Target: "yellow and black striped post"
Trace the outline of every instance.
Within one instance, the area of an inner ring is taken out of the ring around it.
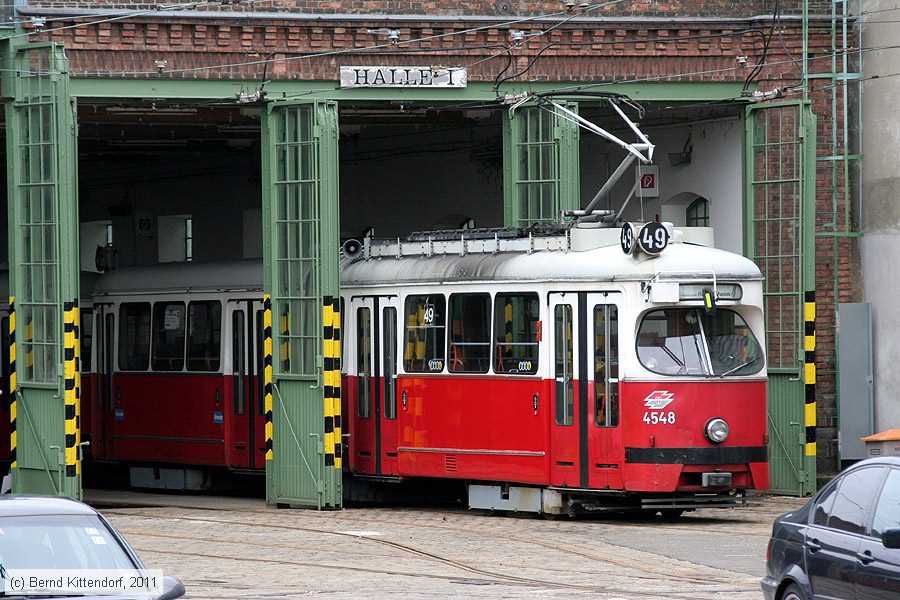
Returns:
[[[273,458],[273,421],[272,417],[273,403],[273,348],[272,325],[272,309],[271,296],[266,294],[263,301],[264,349],[264,400],[265,422],[264,428],[265,442],[265,460],[270,462]]]
[[[335,359],[337,354],[334,350],[333,315],[334,317],[333,297],[326,295],[323,299],[323,354],[324,358],[323,389],[324,417],[324,436],[323,440],[326,466],[335,466],[334,442],[334,410],[333,406],[335,393],[334,368]]]
[[[76,375],[77,371],[77,358],[76,347],[78,342],[76,325],[77,321],[76,313],[78,308],[76,302],[64,302],[64,395],[65,417],[65,477],[75,477],[79,472],[77,456],[77,400],[78,396]]]
[[[11,469],[17,468],[17,458],[16,454],[17,448],[17,390],[16,367],[16,328],[15,297],[9,296],[9,334],[10,338],[9,355],[10,366],[9,387],[9,399],[11,434],[10,440],[11,460]]]
[[[804,314],[805,325],[804,348],[805,352],[804,365],[805,400],[805,456],[816,456],[816,359],[815,355],[816,345],[816,339],[815,322],[816,314],[815,291],[810,291],[805,293]]]
[[[333,322],[332,331],[332,365],[334,372],[332,382],[332,401],[332,410],[334,429],[334,465],[337,470],[342,469],[342,418],[341,405],[342,399],[341,388],[341,322],[340,297],[334,297],[332,305],[332,318]]]
[[[290,316],[288,304],[284,303],[280,317],[280,332],[281,336],[280,347],[280,356],[283,374],[291,371],[291,358],[290,354],[291,350],[290,343]]]
[[[76,410],[75,422],[76,428],[76,474],[81,475],[82,459],[82,433],[81,404],[82,400],[81,395],[82,384],[81,379],[81,350],[80,307],[76,304],[74,311],[75,324],[74,328],[75,334],[75,380],[76,402],[75,406]]]

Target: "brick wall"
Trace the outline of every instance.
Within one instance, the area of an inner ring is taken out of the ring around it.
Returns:
[[[353,0],[266,0],[253,2],[212,2],[190,8],[210,12],[286,12],[300,14],[403,15],[454,16],[525,16],[567,12],[574,14],[582,13],[581,0],[572,3],[570,8],[566,6],[566,0],[548,1],[507,0],[477,1]],[[670,0],[664,1],[646,0],[608,1],[589,2],[592,8],[584,12],[591,16],[616,17],[736,17],[741,18],[773,13],[775,2],[763,0]],[[95,8],[144,10],[157,7],[159,3],[151,0],[141,1],[101,0],[86,2],[40,0],[30,2],[28,6],[54,8]],[[799,14],[803,4],[798,0],[780,1],[780,13],[785,14]]]

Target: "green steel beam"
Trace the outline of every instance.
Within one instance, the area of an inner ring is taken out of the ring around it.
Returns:
[[[160,79],[86,78],[72,77],[70,88],[72,94],[78,98],[117,101],[126,99],[184,100],[236,102],[237,95],[242,91],[253,92],[259,87],[259,80],[223,81]],[[498,97],[491,83],[475,82],[462,89],[372,88],[339,89],[337,81],[273,81],[266,83],[265,90],[269,100],[305,98],[335,100],[340,102],[394,100],[442,102],[493,102]],[[511,94],[527,91],[540,92],[561,91],[608,92],[622,94],[639,101],[709,101],[741,98],[742,83],[729,82],[650,82],[619,84],[574,84],[570,82],[533,82],[526,84],[504,84],[501,92]]]
[[[8,40],[2,45],[6,123],[8,213],[9,217],[10,347],[7,352],[11,363],[10,391],[12,486],[15,493],[48,494],[81,498],[79,365],[78,360],[79,323],[78,216],[75,117],[74,99],[68,89],[68,63],[61,46],[54,44],[25,44]]]

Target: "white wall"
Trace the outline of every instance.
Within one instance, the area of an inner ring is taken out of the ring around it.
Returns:
[[[743,141],[743,126],[739,117],[731,117],[692,124],[651,128],[641,127],[643,131],[655,145],[654,164],[659,165],[660,198],[643,199],[643,219],[649,221],[659,214],[662,219],[674,221],[676,225],[684,223],[684,211],[693,199],[700,195],[710,201],[710,226],[714,228],[717,247],[737,253],[743,253],[742,145]],[[625,154],[616,149],[610,155],[610,145],[592,135],[582,143],[583,164],[607,165],[610,173],[620,162]],[[618,210],[634,183],[635,166],[614,188],[611,197],[610,208]],[[582,175],[582,193],[583,205],[592,198],[603,182],[603,177]],[[691,163],[674,167],[670,166],[669,153],[682,152],[689,134],[692,139]],[[635,197],[622,216],[629,220],[639,220],[641,216],[641,202]]]
[[[900,147],[900,115],[896,108],[896,99],[900,93],[900,78],[890,75],[897,72],[896,64],[900,64],[900,49],[895,47],[900,34],[900,23],[896,23],[896,12],[878,12],[896,7],[895,0],[871,0],[863,5],[868,13],[862,20],[863,48],[895,46],[889,49],[865,53],[863,63],[863,74],[866,80],[861,83],[863,148],[863,238],[859,241],[864,301],[872,303],[874,361],[875,431],[900,427],[900,401],[896,395],[900,385],[900,370],[897,366],[900,355],[900,314],[896,307],[900,286],[897,270],[900,265],[900,162],[897,158]]]

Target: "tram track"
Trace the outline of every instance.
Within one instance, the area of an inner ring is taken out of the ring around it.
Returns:
[[[145,519],[162,519],[303,532],[318,535],[330,535],[348,537],[384,546],[457,569],[477,577],[472,583],[483,585],[487,583],[501,583],[615,595],[622,593],[622,589],[598,585],[572,583],[515,575],[477,567],[406,544],[369,535],[320,528],[229,519],[225,520],[201,516],[144,515],[128,510],[106,510],[106,514]],[[542,547],[630,571],[622,576],[628,579],[639,579],[651,582],[679,583],[701,587],[695,593],[673,590],[646,592],[627,592],[632,596],[688,599],[707,597],[711,594],[721,595],[748,591],[737,587],[728,578],[679,575],[668,570],[655,568],[648,564],[612,558],[565,545],[502,532],[480,530],[479,534]],[[229,554],[177,551],[167,549],[164,553],[188,557],[233,560],[333,569],[348,569],[375,574],[413,576],[459,581],[459,576],[416,573],[386,569],[375,569],[345,564],[334,564],[281,559],[272,557],[260,558],[238,558]],[[206,544],[220,544],[224,541],[218,538],[164,534],[135,529],[130,534],[157,538],[180,539]],[[297,551],[296,545],[261,543],[243,539],[240,544]],[[417,524],[414,526],[465,532],[471,529],[456,526]],[[268,514],[272,512],[252,510],[231,510],[230,513]],[[217,511],[213,509],[181,506],[181,509]],[[141,552],[154,552],[153,548],[142,548]],[[395,523],[409,527],[409,523]],[[391,523],[379,522],[379,526]],[[341,521],[350,520],[337,517]]]

